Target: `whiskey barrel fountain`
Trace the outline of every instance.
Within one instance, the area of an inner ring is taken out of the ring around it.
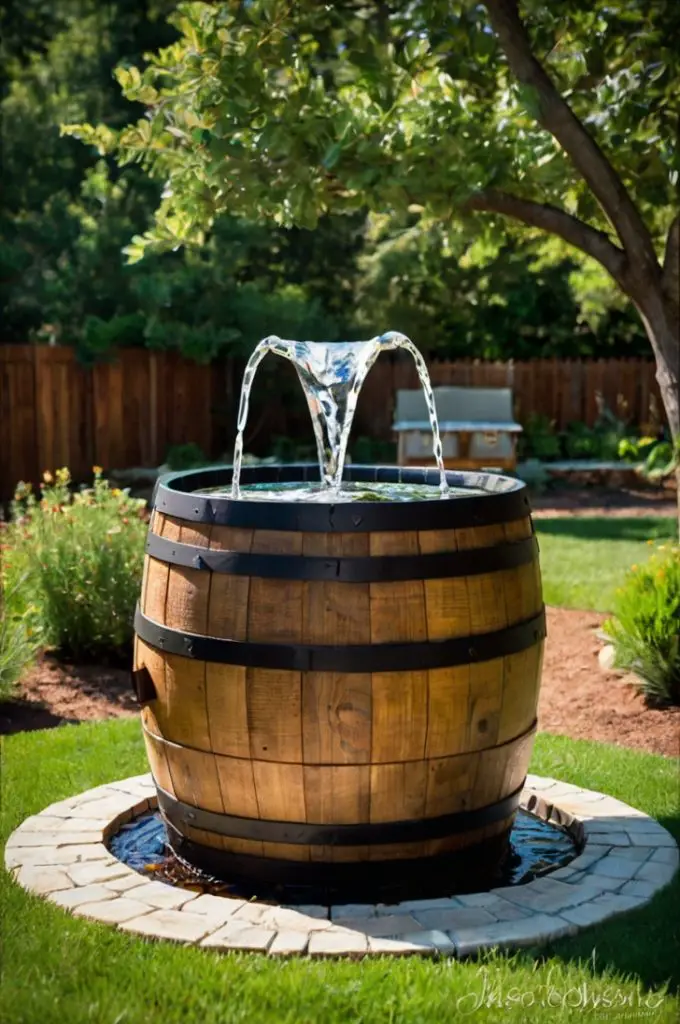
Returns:
[[[314,890],[338,899],[399,898],[491,884],[504,857],[533,742],[545,625],[537,551],[524,484],[495,474],[446,472],[440,469],[344,466],[344,449],[359,388],[372,362],[362,346],[397,347],[402,336],[389,334],[371,342],[322,346],[268,340],[262,344],[295,360],[313,415],[322,467],[308,465],[241,467],[238,442],[235,465],[174,474],[161,480],[154,498],[141,599],[136,618],[135,678],[147,751],[171,845],[179,856],[216,876],[257,887],[288,886],[308,903]],[[247,390],[238,418],[241,436],[247,414]],[[337,371],[337,358],[348,352],[345,378]]]

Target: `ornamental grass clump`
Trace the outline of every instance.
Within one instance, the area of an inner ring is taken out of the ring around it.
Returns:
[[[57,470],[55,479],[47,472],[37,497],[29,485],[19,484],[12,509],[4,571],[7,587],[20,585],[27,610],[25,616],[44,644],[75,660],[115,662],[128,659],[133,635],[132,619],[141,584],[146,527],[143,500],[131,498],[127,491],[109,487],[99,467],[94,467],[93,485],[73,493],[68,469]]]
[[[605,623],[605,630],[611,638],[615,651],[615,666],[633,671],[639,680],[639,688],[650,706],[680,704],[680,545],[666,544],[657,548],[646,564],[632,566],[622,587],[617,590],[614,603],[614,618]]]

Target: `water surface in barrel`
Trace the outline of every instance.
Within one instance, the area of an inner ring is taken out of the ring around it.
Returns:
[[[320,482],[303,484],[298,482],[280,483],[264,483],[240,487],[239,498],[243,500],[326,503],[351,502],[397,502],[445,500],[485,495],[485,490],[478,488],[449,486],[445,492],[439,486],[380,482],[366,484],[345,481],[339,489],[330,489]],[[231,496],[231,485],[212,488],[203,488],[195,493]]]

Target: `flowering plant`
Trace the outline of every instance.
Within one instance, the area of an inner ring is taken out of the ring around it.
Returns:
[[[44,642],[79,660],[127,658],[132,637],[132,618],[141,583],[145,531],[145,501],[131,498],[127,491],[109,487],[100,467],[94,466],[92,485],[74,492],[68,468],[44,474],[39,495],[27,484],[19,483],[15,495],[10,523],[6,530],[6,547],[3,574],[9,586],[22,577],[21,587],[32,629],[41,634]]]

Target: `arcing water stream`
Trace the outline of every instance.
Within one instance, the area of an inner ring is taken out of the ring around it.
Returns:
[[[240,474],[243,452],[243,437],[248,415],[250,393],[256,372],[265,355],[270,352],[288,359],[294,364],[308,403],[314,429],[321,475],[321,487],[312,492],[307,488],[303,495],[291,492],[285,493],[285,500],[356,500],[356,494],[341,487],[349,436],[359,393],[368,373],[381,352],[402,348],[412,355],[426,401],[433,439],[433,452],[440,474],[440,489],[442,496],[449,496],[435,403],[428,371],[422,355],[407,337],[397,332],[389,332],[367,341],[342,343],[296,342],[269,336],[257,345],[245,368],[239,407],[233,463],[232,498],[240,498]],[[284,497],[269,491],[257,495],[263,498]]]

